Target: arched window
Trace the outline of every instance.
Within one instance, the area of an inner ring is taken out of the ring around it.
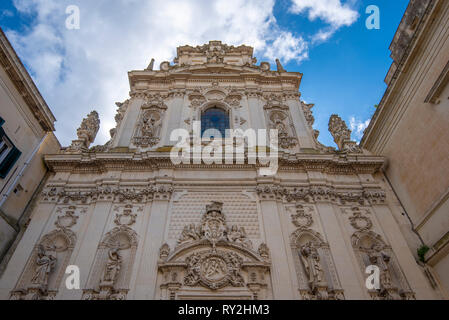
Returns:
[[[226,129],[230,128],[229,116],[227,112],[219,107],[213,107],[206,110],[202,113],[201,120],[201,135],[203,135],[206,130],[211,129],[216,129],[221,133],[221,137],[224,138],[226,133]]]

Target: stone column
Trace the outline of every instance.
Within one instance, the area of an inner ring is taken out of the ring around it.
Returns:
[[[344,291],[345,298],[349,300],[354,299],[369,298],[365,289],[365,284],[356,260],[350,240],[350,236],[345,234],[344,227],[340,225],[339,220],[337,216],[338,212],[331,202],[331,199],[327,199],[324,197],[315,198],[316,208],[317,208],[321,221],[322,226],[329,245],[332,257],[333,258],[340,282]]]
[[[250,119],[249,118],[250,127],[255,130],[262,129],[266,129],[266,124],[263,107],[260,100],[259,96],[257,92],[248,92],[247,95],[247,101],[248,111]]]
[[[115,139],[113,147],[128,147],[130,144],[133,135],[135,131],[135,127],[138,122],[138,118],[140,114],[141,107],[144,101],[142,98],[134,98],[130,100],[130,103],[120,126],[119,131],[115,134],[117,134],[117,138]]]
[[[184,108],[185,101],[184,97],[185,93],[181,91],[178,91],[173,93],[172,92],[173,96],[168,104],[168,109],[165,114],[164,125],[161,131],[161,146],[173,146],[177,141],[170,141],[170,136],[173,130],[183,128],[182,123],[184,119],[182,119]]]
[[[113,200],[98,200],[94,208],[89,210],[89,216],[84,223],[77,235],[77,243],[70,259],[69,265],[75,265],[79,267],[80,273],[80,290],[68,290],[65,283],[66,279],[69,275],[65,275],[60,285],[58,294],[56,298],[58,300],[80,300],[82,297],[83,289],[86,288],[89,275],[93,266],[96,252],[104,234],[104,229],[107,223],[111,210]]]
[[[273,299],[280,300],[278,299],[289,300],[295,299],[296,295],[290,275],[291,273],[288,267],[288,261],[287,250],[291,250],[289,244],[284,241],[283,231],[281,225],[281,219],[276,200],[276,196],[271,191],[269,186],[258,185],[258,190],[261,210],[267,245],[270,251],[271,259],[271,268],[270,272],[272,281],[273,295]]]
[[[312,138],[308,129],[307,128],[307,122],[305,119],[299,99],[297,100],[288,100],[287,105],[289,106],[289,110],[292,117],[293,123],[299,143],[300,148],[313,148],[314,144]]]
[[[135,281],[135,286],[131,290],[127,299],[148,300],[157,299],[156,295],[156,287],[158,270],[157,269],[157,264],[159,257],[159,250],[163,244],[164,239],[163,238],[167,221],[169,204],[172,192],[171,186],[164,185],[159,187],[159,191],[154,194],[154,198],[151,207],[150,215],[146,229],[146,233],[142,240],[143,249],[142,252],[142,256]]]

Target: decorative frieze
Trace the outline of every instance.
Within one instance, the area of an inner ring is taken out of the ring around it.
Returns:
[[[146,187],[134,188],[105,187],[101,186],[92,188],[87,188],[79,189],[71,188],[51,187],[44,190],[41,195],[44,202],[52,202],[68,204],[70,203],[87,204],[98,201],[110,201],[122,203],[129,202],[142,203],[156,199],[169,199],[173,191],[173,187],[169,185],[150,185]]]
[[[366,203],[370,204],[378,202],[373,202],[373,198],[377,199],[381,199],[385,193],[382,189],[374,190],[347,190],[326,186],[307,186],[294,188],[292,187],[285,187],[277,185],[257,185],[256,190],[261,200],[277,200],[289,202],[295,201],[314,202],[334,202],[341,205],[350,204],[358,204],[362,205]]]
[[[96,111],[92,111],[86,118],[84,118],[80,126],[77,131],[78,140],[73,140],[71,146],[65,151],[71,153],[79,153],[86,152],[93,141],[94,141],[100,126],[100,122],[98,113]]]

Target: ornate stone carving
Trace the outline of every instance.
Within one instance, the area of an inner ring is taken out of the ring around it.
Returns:
[[[286,71],[283,67],[279,59],[276,59],[277,71],[280,72],[286,72]]]
[[[112,288],[116,281],[121,268],[122,260],[119,252],[120,248],[120,243],[116,247],[109,249],[108,256],[108,260],[101,280],[100,287],[111,286]]]
[[[170,185],[155,185],[151,184],[145,187],[133,188],[127,188],[104,186],[100,186],[88,189],[84,188],[54,188],[50,187],[42,192],[43,201],[57,202],[66,204],[73,203],[87,204],[99,200],[110,200],[122,203],[130,202],[137,203],[141,203],[154,198],[161,199],[169,199],[173,191],[173,187]]]
[[[278,130],[278,144],[280,148],[285,149],[290,149],[296,146],[298,142],[297,140],[295,131],[292,119],[291,119],[288,106],[284,104],[284,97],[271,94],[266,97],[267,103],[264,108],[268,122],[267,125],[268,128]]]
[[[301,229],[310,227],[313,223],[313,219],[311,214],[310,213],[306,213],[305,210],[308,210],[309,212],[313,212],[313,209],[309,207],[305,207],[302,205],[298,204],[297,206],[296,204],[296,214],[291,215],[292,221],[292,222],[297,228]]]
[[[38,251],[36,261],[36,265],[33,276],[31,280],[31,283],[38,286],[43,293],[47,290],[48,284],[49,274],[53,271],[57,261],[57,259],[54,253],[55,248],[46,248],[42,245],[38,245]]]
[[[125,300],[128,290],[127,288],[130,280],[131,272],[137,248],[138,241],[136,232],[126,225],[121,225],[108,232],[104,237],[98,248],[92,272],[90,274],[86,288],[83,292],[83,300]]]
[[[160,248],[159,270],[163,276],[161,284],[161,296],[165,299],[175,299],[178,291],[183,287],[204,287],[211,290],[217,290],[229,286],[237,288],[243,292],[250,293],[255,297],[265,296],[267,285],[265,274],[269,269],[269,249],[265,244],[261,244],[257,252],[252,250],[252,242],[248,239],[244,228],[234,225],[228,227],[225,216],[222,212],[223,203],[214,201],[206,206],[206,211],[198,224],[191,223],[186,225],[178,240],[178,244],[172,253],[167,243]],[[179,274],[183,274],[183,282],[179,282]],[[179,201],[178,196],[175,201]]]
[[[306,274],[308,278],[309,285],[313,293],[318,295],[321,300],[328,300],[327,283],[325,279],[324,272],[320,259],[318,252],[313,242],[308,242],[300,248],[301,258]]]
[[[383,201],[381,195],[385,192],[381,189],[371,190],[367,193],[366,190],[356,190],[338,189],[334,187],[324,186],[311,186],[294,188],[288,187],[284,187],[277,185],[257,185],[256,190],[260,199],[264,200],[268,199],[277,200],[284,200],[288,202],[298,201],[313,202],[333,202],[340,205],[345,205],[349,204],[358,205],[365,205],[365,202],[375,203]],[[373,198],[373,194],[378,194],[380,198]]]
[[[302,228],[295,231],[291,236],[292,253],[295,261],[295,265],[299,282],[299,292],[302,298],[308,300],[331,300],[344,299],[343,293],[333,261],[328,244],[324,242],[320,234],[310,229]]]
[[[133,225],[136,221],[137,214],[134,214],[132,211],[133,206],[131,205],[126,205],[121,214],[116,214],[116,218],[114,219],[114,223],[119,226],[120,226],[124,225],[129,226]]]
[[[96,111],[92,111],[86,118],[84,118],[80,126],[77,131],[78,139],[72,141],[72,145],[67,149],[67,152],[80,152],[87,151],[90,145],[94,141],[100,126],[100,122],[98,113]]]
[[[69,210],[66,211],[64,216],[58,216],[58,217],[55,223],[56,227],[61,229],[70,228],[76,224],[79,217],[75,215],[75,213],[76,207],[70,205]]]
[[[362,153],[361,149],[355,141],[351,141],[351,132],[348,128],[345,122],[337,115],[331,115],[329,122],[329,130],[334,139],[334,140],[338,147],[340,151],[351,153]]]
[[[314,107],[314,104],[307,104],[301,101],[302,109],[308,125],[309,125],[310,129],[313,129],[313,125],[315,121],[315,119],[314,117],[311,109]]]
[[[368,290],[373,300],[405,300],[414,299],[414,294],[406,280],[404,275],[397,262],[390,246],[386,245],[381,236],[371,231],[363,229],[354,233],[352,237],[352,243],[363,273],[368,265],[375,265],[379,267],[380,271],[380,289]]]
[[[212,250],[204,253],[194,253],[186,259],[187,265],[187,274],[184,279],[185,285],[190,286],[202,285],[213,290],[219,289],[229,285],[236,287],[241,287],[245,285],[244,280],[240,272],[243,261],[237,254],[229,252],[217,251]]]
[[[160,131],[162,127],[162,123],[165,111],[167,107],[163,102],[159,100],[160,101],[151,101],[143,105],[139,121],[137,125],[136,132],[133,139],[133,143],[137,146],[142,147],[152,147],[160,142]]]
[[[23,300],[49,300],[56,295],[63,274],[76,242],[76,237],[73,231],[68,228],[62,228],[50,232],[43,236],[33,251],[30,259],[25,268],[24,272],[16,285],[15,289],[11,293],[10,299]]]
[[[159,255],[160,259],[162,260],[166,260],[170,253],[170,248],[168,244],[166,243],[160,248]]]
[[[268,246],[264,243],[263,243],[259,245],[258,252],[259,254],[263,259],[268,260],[270,256],[270,255]]]
[[[214,202],[211,204],[206,206],[206,212],[203,216],[199,225],[191,224],[185,226],[178,240],[178,245],[184,245],[184,244],[203,239],[208,240],[214,247],[217,242],[223,241],[233,243],[248,248],[252,248],[252,242],[247,237],[244,227],[240,227],[234,225],[229,228],[226,223],[226,219],[222,211],[223,204],[219,202]]]
[[[362,231],[366,231],[371,229],[373,225],[371,219],[365,216],[363,216],[361,211],[358,207],[354,207],[350,210],[352,211],[352,215],[349,219],[352,227],[357,230]]]

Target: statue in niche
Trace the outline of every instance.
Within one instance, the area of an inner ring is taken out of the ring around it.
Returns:
[[[301,247],[300,251],[301,255],[301,259],[305,268],[306,274],[309,280],[309,282],[312,286],[312,288],[317,285],[325,283],[325,278],[323,269],[321,265],[320,258],[317,250],[314,245],[310,241],[308,243]]]
[[[156,110],[146,110],[142,115],[140,122],[140,126],[136,135],[133,140],[135,145],[143,147],[153,146],[159,143],[159,138],[160,130],[162,126],[162,116],[160,112]]]
[[[36,262],[36,267],[35,272],[31,280],[32,283],[37,285],[46,286],[48,285],[49,274],[53,271],[57,261],[57,259],[52,253],[47,253],[43,245],[38,245],[38,252]]]
[[[380,281],[381,285],[385,288],[389,288],[392,287],[392,281],[390,272],[389,268],[390,256],[387,255],[383,253],[381,255],[383,262],[383,267],[381,271],[380,277]]]
[[[146,113],[145,113],[143,117],[142,134],[144,136],[152,137],[156,137],[158,135],[159,123],[160,118],[157,113],[156,115],[154,112]]]
[[[102,278],[102,283],[111,283],[113,284],[116,280],[118,276],[120,269],[121,269],[122,259],[119,252],[120,248],[118,245],[115,247],[110,249],[108,253],[108,261],[105,268],[104,274]]]
[[[272,126],[273,129],[277,129],[280,137],[284,137],[288,135],[287,132],[284,122],[284,119],[281,114],[276,112],[275,114],[274,112],[271,118]]]
[[[384,252],[381,244],[376,243],[371,246],[371,251],[369,254],[369,259],[371,263],[378,266],[380,270],[380,283],[382,289],[388,289],[392,287],[392,282],[390,270],[389,265],[391,258],[388,254]]]

